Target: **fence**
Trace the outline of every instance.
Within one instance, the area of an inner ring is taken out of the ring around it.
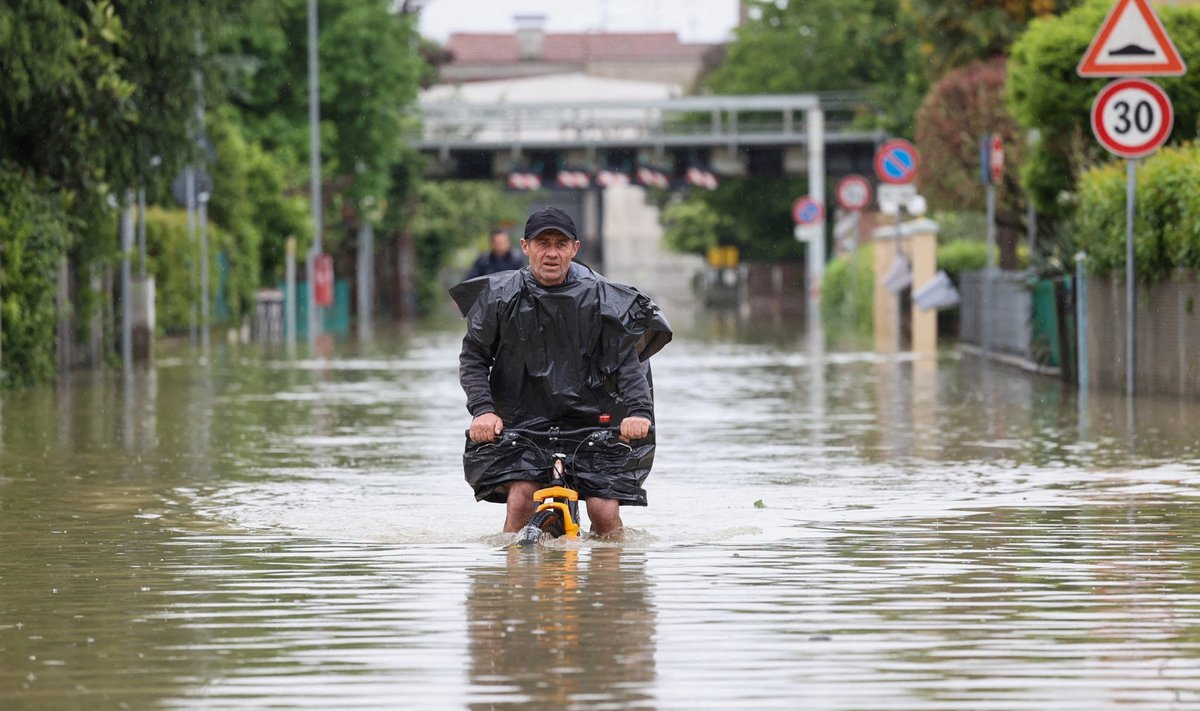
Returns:
[[[1156,393],[1200,398],[1200,275],[1180,270],[1165,281],[1149,285],[1138,284],[1135,385],[1137,393]],[[1126,371],[1126,317],[1124,280],[1116,277],[1090,277],[1087,284],[1088,362],[1092,387],[1123,391]]]
[[[989,294],[987,271],[964,272],[959,275],[960,307],[960,340],[990,351],[1018,357],[1026,361],[1033,361],[1031,324],[1032,302],[1028,284],[1029,278],[1025,272],[994,272]]]

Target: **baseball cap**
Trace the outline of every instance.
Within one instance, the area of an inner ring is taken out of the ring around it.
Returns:
[[[530,215],[526,223],[523,238],[527,240],[532,239],[545,232],[552,230],[561,232],[572,239],[578,240],[576,227],[572,218],[564,211],[555,207],[546,207],[535,211]]]

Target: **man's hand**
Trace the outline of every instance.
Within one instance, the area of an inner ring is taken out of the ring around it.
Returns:
[[[633,440],[638,440],[643,439],[648,436],[652,422],[647,418],[635,416],[623,418],[620,427],[620,441],[627,443]]]
[[[470,428],[470,440],[477,443],[494,441],[499,434],[501,434],[504,428],[504,424],[500,417],[494,413],[483,413],[473,418]]]

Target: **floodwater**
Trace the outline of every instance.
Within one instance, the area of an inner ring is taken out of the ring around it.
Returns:
[[[1131,416],[1122,398],[1093,394],[1082,402],[1054,380],[949,352],[934,361],[827,347],[781,326],[752,329],[716,320],[681,336],[655,359],[659,446],[648,508],[624,511],[629,540],[505,550],[499,506],[474,502],[459,469],[466,415],[455,375],[459,323],[339,344],[323,358],[222,345],[203,363],[186,347],[164,350],[154,370],[133,375],[80,373],[55,387],[5,394],[0,402],[0,707],[7,709],[179,708],[996,709],[1182,709],[1200,707],[1200,404],[1140,399]]]

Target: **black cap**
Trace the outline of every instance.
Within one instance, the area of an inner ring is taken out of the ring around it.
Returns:
[[[524,228],[524,240],[532,239],[545,232],[552,230],[559,231],[574,240],[578,240],[576,226],[571,217],[564,211],[555,207],[546,207],[535,211],[529,217]]]

